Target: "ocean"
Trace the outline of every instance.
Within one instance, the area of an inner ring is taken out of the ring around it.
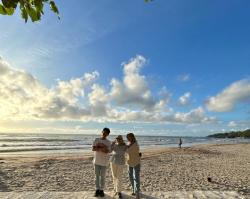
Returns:
[[[94,139],[100,135],[93,135],[71,134],[8,134],[2,133],[0,136],[0,156],[38,154],[43,155],[56,154],[60,155],[67,154],[72,154],[91,153],[91,146]],[[137,136],[137,140],[139,144],[142,149],[146,149],[160,147],[178,147],[179,139],[181,137],[167,136]],[[181,146],[185,147],[199,144],[216,143],[239,143],[246,142],[250,143],[250,139],[244,139],[240,138],[234,139],[221,139],[202,137],[182,137],[183,145]],[[113,135],[108,137],[112,141],[114,140],[115,136]]]

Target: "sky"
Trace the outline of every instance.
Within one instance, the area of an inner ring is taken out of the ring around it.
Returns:
[[[69,1],[56,1],[60,14],[60,19],[46,7],[42,20],[36,23],[29,21],[25,23],[17,11],[12,17],[0,15],[0,133],[97,133],[107,126],[115,134],[130,132],[147,135],[186,136],[205,136],[210,134],[250,128],[250,6],[250,2],[246,0],[224,0],[218,1],[212,0],[155,0],[149,4],[141,0],[114,1],[73,0]]]

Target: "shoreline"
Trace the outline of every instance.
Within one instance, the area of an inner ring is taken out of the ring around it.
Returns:
[[[4,163],[3,162],[3,161],[7,161],[6,163],[10,161],[17,161],[21,160],[21,162],[26,162],[24,161],[33,162],[38,161],[42,159],[53,159],[57,160],[74,159],[88,160],[92,160],[93,156],[93,152],[90,150],[85,150],[81,152],[67,153],[46,153],[48,154],[38,153],[16,154],[6,153],[8,154],[3,153],[3,154],[0,153],[1,158],[0,159],[0,164]],[[200,152],[206,148],[209,148],[210,152],[214,152],[213,147],[234,146],[240,145],[241,146],[245,145],[250,146],[250,143],[216,143],[218,144],[212,143],[207,143],[203,144],[197,144],[190,146],[182,147],[181,149],[178,147],[158,146],[154,146],[154,148],[144,148],[140,150],[142,154],[142,160],[146,158],[157,156],[174,152],[174,153],[182,151],[182,152],[193,151],[193,152],[196,150],[200,151]]]
[[[92,153],[90,151],[93,140],[96,136],[94,135],[81,135],[77,136],[66,134],[66,137],[59,138],[53,134],[48,137],[44,136],[32,136],[30,135],[25,137],[21,136],[16,138],[11,136],[2,136],[0,140],[0,156],[31,156],[30,154],[38,155],[42,154],[47,155],[56,154],[60,155],[69,154],[75,155],[76,154],[83,154]],[[179,137],[171,136],[147,136],[137,135],[141,138],[137,140],[142,150],[150,148],[165,148],[178,147]],[[183,142],[182,147],[188,147],[202,144],[233,143],[250,143],[250,139],[242,139],[238,138],[232,139],[221,139],[202,137],[188,137],[182,136]],[[114,140],[114,135],[111,135],[110,140]]]
[[[93,152],[89,149],[90,150],[86,149],[82,150],[79,150],[79,152],[68,152],[62,153],[64,152],[59,152],[59,150],[54,150],[55,153],[42,153],[43,151],[34,150],[34,151],[31,150],[27,151],[29,153],[24,153],[18,154],[15,152],[11,153],[11,152],[6,153],[6,152],[0,153],[1,158],[0,159],[0,160],[4,159],[19,158],[33,158],[37,159],[42,158],[56,158],[56,157],[65,159],[66,158],[78,158],[83,156],[88,159],[89,158],[93,157]],[[159,155],[162,153],[172,151],[187,150],[191,148],[192,149],[208,147],[209,148],[213,147],[231,145],[231,146],[236,145],[250,145],[250,141],[249,143],[202,143],[194,144],[187,146],[183,146],[180,150],[177,144],[176,144],[175,148],[174,146],[167,146],[157,145],[151,146],[154,148],[145,147],[141,147],[141,152],[147,157],[150,155]]]

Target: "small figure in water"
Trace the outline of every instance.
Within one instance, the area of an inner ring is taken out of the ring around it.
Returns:
[[[181,148],[182,143],[182,139],[180,137],[179,139],[179,148]]]

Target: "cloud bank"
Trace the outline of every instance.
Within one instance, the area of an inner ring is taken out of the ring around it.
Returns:
[[[250,101],[250,80],[248,79],[242,79],[244,80],[237,81],[233,83],[215,96],[210,97],[206,102],[206,106],[209,111],[220,112],[227,112],[231,111],[235,108],[237,104],[244,103],[249,103]]]
[[[121,79],[113,78],[110,80],[108,88],[102,85],[98,84],[97,80],[100,75],[97,71],[90,73],[85,73],[80,77],[71,79],[67,81],[57,80],[56,85],[49,88],[44,85],[35,77],[27,72],[15,69],[2,59],[0,59],[0,102],[2,106],[0,110],[0,116],[6,120],[66,120],[91,121],[135,122],[193,123],[200,123],[213,122],[215,118],[206,116],[205,110],[201,107],[196,108],[187,112],[174,111],[174,109],[169,106],[169,102],[172,95],[165,87],[158,92],[159,96],[153,96],[152,92],[148,83],[147,77],[141,74],[141,69],[147,64],[147,60],[141,55],[137,56],[122,64],[123,68],[123,76]],[[180,98],[180,102],[184,105],[188,103],[191,93],[186,93]],[[222,97],[218,96],[216,100]]]

